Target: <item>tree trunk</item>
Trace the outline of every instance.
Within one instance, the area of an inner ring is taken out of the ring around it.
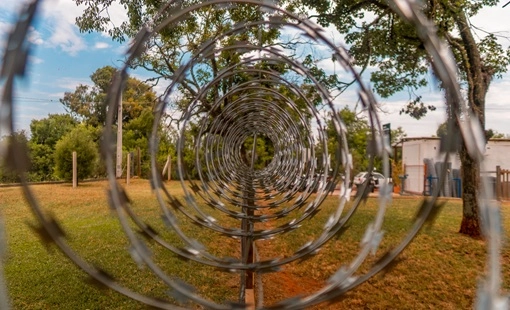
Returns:
[[[474,115],[479,119],[482,129],[485,130],[485,98],[492,76],[490,72],[485,69],[477,44],[472,34],[465,14],[461,11],[455,16],[456,22],[463,45],[463,66],[467,77],[468,85],[468,92],[467,96],[469,106]],[[459,232],[476,238],[481,238],[481,233],[478,206],[478,191],[480,180],[480,165],[475,159],[471,158],[466,148],[465,143],[462,143],[460,153],[462,186],[463,216]],[[464,117],[469,117],[465,114]],[[464,137],[464,139],[471,137]]]
[[[462,165],[461,169],[462,189],[462,195],[463,215],[460,229],[460,233],[476,238],[481,238],[481,232],[479,220],[478,203],[478,191],[480,179],[480,168],[479,163],[472,159],[469,155],[464,144],[462,144],[460,152],[460,157]]]

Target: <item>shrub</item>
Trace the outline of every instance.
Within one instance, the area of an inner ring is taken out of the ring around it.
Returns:
[[[396,186],[401,186],[401,180],[399,177],[404,174],[404,171],[403,166],[401,161],[400,160],[398,161],[392,161],[392,179],[395,187]]]
[[[60,178],[67,180],[72,180],[72,152],[77,151],[77,169],[78,179],[82,180],[92,175],[96,167],[98,155],[97,147],[89,130],[82,126],[78,126],[60,140],[57,143],[55,149],[55,175]]]

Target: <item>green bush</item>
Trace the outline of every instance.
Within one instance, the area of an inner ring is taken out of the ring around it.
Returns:
[[[55,175],[60,178],[67,180],[72,180],[72,152],[77,151],[77,169],[78,179],[82,180],[91,176],[96,169],[98,154],[96,145],[93,140],[91,132],[82,126],[78,126],[60,140],[57,143],[55,149]]]
[[[54,179],[54,151],[51,146],[43,144],[29,143],[29,150],[31,159],[30,178],[29,176],[30,181],[46,181]]]
[[[14,159],[19,163],[23,164],[22,172],[26,172],[30,165],[29,163],[27,143],[28,139],[25,131],[22,130],[11,134],[11,135],[0,138],[0,147],[9,147],[7,152],[0,154],[0,183],[17,183],[21,181],[20,176],[20,171],[15,171],[8,165],[13,163]]]

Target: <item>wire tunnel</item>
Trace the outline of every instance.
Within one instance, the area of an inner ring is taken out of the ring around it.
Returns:
[[[287,265],[313,257],[332,239],[341,235],[347,227],[347,223],[364,201],[361,195],[352,202],[349,181],[352,177],[352,160],[346,138],[349,133],[338,112],[333,93],[313,74],[307,63],[275,45],[265,45],[262,36],[273,32],[292,33],[293,37],[319,47],[334,60],[339,74],[352,81],[357,88],[355,99],[362,108],[371,126],[370,171],[376,158],[382,162],[382,173],[388,177],[391,148],[384,137],[377,113],[377,101],[353,66],[346,49],[329,39],[322,28],[279,7],[272,1],[239,0],[235,1],[212,0],[185,7],[172,0],[161,8],[136,36],[126,56],[126,65],[118,71],[108,93],[108,118],[103,138],[102,153],[108,170],[110,203],[129,241],[133,258],[156,274],[180,300],[209,309],[300,309],[338,298],[389,266],[413,239],[434,210],[437,193],[432,193],[433,199],[425,201],[409,232],[389,251],[380,256],[362,273],[360,267],[378,248],[383,237],[382,225],[386,208],[391,202],[391,190],[388,184],[381,184],[378,210],[367,226],[357,254],[334,271],[323,288],[306,296],[287,298],[273,305],[265,305],[259,300],[247,301],[245,291],[261,285],[256,279],[261,274],[277,272]],[[260,16],[256,21],[229,21],[229,27],[199,45],[196,53],[183,59],[179,69],[174,72],[156,108],[150,144],[151,158],[151,182],[164,222],[182,241],[180,245],[171,244],[144,222],[131,206],[128,192],[116,180],[114,157],[115,135],[113,131],[119,99],[129,70],[164,37],[159,35],[181,26],[198,12],[233,12],[240,7]],[[137,230],[179,257],[227,272],[239,273],[239,300],[219,304],[203,297],[193,288],[158,266]],[[130,290],[86,261],[69,246],[55,219],[47,215],[24,179],[24,192],[44,230],[70,259],[99,283],[148,305],[164,309],[184,308],[169,301],[152,298]],[[461,110],[461,96],[451,59],[429,23],[411,2],[396,1],[392,7],[420,30],[426,47],[435,60],[436,70],[446,89],[454,111]],[[157,163],[161,128],[168,110],[175,108],[184,91],[194,94],[188,100],[180,118],[178,139],[176,144],[178,177],[184,192],[184,199],[178,199],[164,186]],[[336,208],[328,214],[322,230],[311,240],[304,240],[291,255],[259,258],[257,245],[267,240],[284,238],[323,211],[321,205],[334,187],[338,190]],[[12,131],[12,111],[14,87],[9,81],[23,74],[15,64],[24,63],[26,29],[31,22],[30,18],[19,20],[17,31],[11,36],[1,76],[6,80],[2,103],[2,126]],[[223,238],[239,240],[238,257],[219,256],[186,232],[178,217],[218,236],[218,245]],[[477,136],[476,127],[468,124],[464,133],[466,137]],[[232,63],[217,64],[217,55],[229,55]],[[10,163],[15,170],[23,171],[25,163],[20,160]],[[27,8],[26,16],[35,16],[37,1]],[[191,87],[186,81],[198,76],[205,77]],[[17,152],[15,145],[1,148],[2,152]]]

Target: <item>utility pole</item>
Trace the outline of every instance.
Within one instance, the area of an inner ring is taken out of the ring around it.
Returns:
[[[117,126],[118,124],[117,137],[117,142],[116,161],[116,178],[118,179],[122,177],[122,117],[122,94],[121,92],[120,99],[118,105],[118,119]]]

